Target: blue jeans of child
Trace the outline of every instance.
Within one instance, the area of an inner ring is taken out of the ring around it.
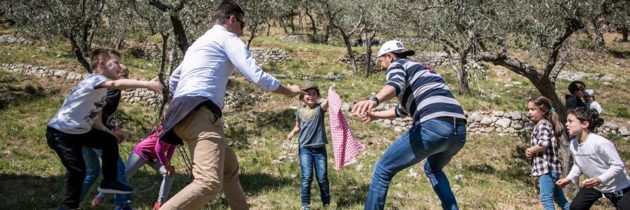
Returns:
[[[415,125],[396,140],[385,152],[381,158],[374,166],[371,181],[365,206],[365,210],[384,209],[385,202],[389,185],[393,177],[400,171],[421,161],[426,158],[424,166],[424,170],[435,192],[441,201],[443,209],[458,209],[455,197],[451,189],[447,178],[442,169],[451,159],[464,145],[466,141],[466,125],[463,123],[458,123],[448,122],[437,119],[432,119],[419,124]]]
[[[554,204],[554,200],[563,210],[569,210],[570,204],[565,197],[561,187],[555,186],[555,182],[559,179],[560,174],[558,173],[550,172],[543,175],[539,176],[540,198],[542,204],[545,210],[555,210]]]
[[[83,184],[81,196],[81,200],[83,200],[85,196],[90,189],[93,184],[98,178],[100,174],[100,164],[99,160],[101,156],[101,150],[87,147],[83,147],[82,153],[86,164],[86,173],[85,178]],[[130,194],[114,194],[114,201],[117,209],[130,207],[131,203]],[[124,184],[128,184],[126,173],[126,168],[122,160],[119,155],[117,162],[117,180]],[[98,191],[96,197],[104,199],[105,194]]]
[[[301,182],[301,196],[302,206],[310,206],[310,189],[311,183],[313,179],[313,171],[314,169],[320,191],[320,194],[323,205],[329,205],[330,201],[329,184],[327,172],[327,159],[326,146],[319,148],[300,148],[299,153],[301,172],[302,177]]]

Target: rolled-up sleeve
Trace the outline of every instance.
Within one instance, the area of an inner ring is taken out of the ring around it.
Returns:
[[[280,81],[271,75],[265,72],[257,65],[255,60],[247,49],[244,43],[238,37],[234,35],[226,39],[226,47],[225,47],[227,56],[234,66],[245,78],[263,90],[268,91],[272,91],[277,89],[280,85]]]

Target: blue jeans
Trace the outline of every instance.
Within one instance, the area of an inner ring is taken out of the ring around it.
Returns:
[[[441,201],[443,209],[458,209],[455,197],[451,190],[450,185],[446,176],[442,169],[451,159],[464,145],[466,141],[466,125],[461,123],[456,124],[434,119],[433,119],[414,126],[397,139],[385,152],[381,158],[374,167],[365,207],[366,210],[380,209],[384,209],[385,202],[389,186],[392,179],[398,172],[427,158],[424,167],[425,173],[432,185],[433,189]]]
[[[329,205],[330,201],[329,184],[327,172],[327,159],[326,146],[319,148],[300,148],[299,151],[300,163],[302,180],[301,178],[301,194],[302,206],[310,206],[310,189],[311,183],[313,179],[313,168],[315,171],[318,185],[320,189],[320,194],[323,205]]]
[[[86,163],[86,173],[83,184],[81,196],[80,200],[83,200],[85,196],[90,189],[93,184],[98,178],[100,174],[100,169],[101,169],[99,160],[101,156],[101,150],[87,147],[83,147],[83,156]],[[126,208],[131,206],[131,201],[130,194],[120,195],[116,194],[114,197],[114,201],[117,209],[122,208]],[[128,184],[126,173],[126,168],[122,160],[119,155],[117,163],[117,180],[124,184]],[[98,191],[96,197],[104,199],[105,194]]]
[[[549,172],[543,175],[539,176],[540,198],[542,204],[545,210],[551,210],[555,209],[554,204],[554,200],[564,210],[569,210],[570,205],[565,197],[561,187],[555,186],[555,182],[559,179],[560,174],[558,173]]]

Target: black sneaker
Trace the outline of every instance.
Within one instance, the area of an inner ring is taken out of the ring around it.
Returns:
[[[105,182],[103,181],[97,189],[98,191],[103,193],[120,194],[130,194],[133,192],[133,188],[128,185],[121,183],[117,181]]]

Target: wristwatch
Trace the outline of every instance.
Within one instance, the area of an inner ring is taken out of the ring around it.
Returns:
[[[368,97],[368,101],[369,100],[376,102],[376,105],[374,106],[378,106],[380,103],[380,101],[376,95],[371,95]]]

